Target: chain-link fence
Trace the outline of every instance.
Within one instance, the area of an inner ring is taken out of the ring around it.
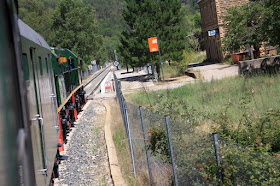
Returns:
[[[166,131],[165,118],[162,116],[151,112],[143,108],[140,116],[140,108],[127,102],[128,117],[130,121],[132,142],[134,151],[136,171],[138,176],[141,176],[141,178],[144,178],[147,183],[151,183],[151,181],[153,185],[170,185],[172,181],[173,176],[172,167],[169,160],[169,152],[166,135]],[[154,144],[150,143],[152,135],[154,135],[153,140]],[[162,145],[162,149],[158,149],[159,145]],[[144,135],[145,133],[146,140],[144,140]],[[142,122],[144,126],[144,130],[143,131]],[[143,120],[141,119],[141,115],[142,115]],[[146,142],[146,148],[144,147]]]
[[[158,114],[126,102],[121,92],[121,86],[114,74],[117,93],[125,125],[127,131],[134,168],[135,176],[141,177],[145,183],[153,185],[279,185],[280,181],[280,169],[279,154],[273,154],[256,147],[244,147],[231,140],[223,138],[215,133],[210,133],[211,129],[206,129],[201,125],[193,126],[190,124],[170,119],[166,116]],[[204,124],[210,124],[218,125],[214,121],[204,118]],[[257,145],[262,145],[256,141]]]
[[[168,142],[171,143],[171,141],[167,140],[166,125],[165,117],[158,114],[156,114],[144,109],[141,109],[141,115],[140,112],[140,108],[134,105],[127,103],[124,98],[121,89],[121,83],[119,82],[114,73],[114,78],[116,90],[117,95],[126,131],[130,148],[131,155],[134,172],[134,176],[138,175],[145,183],[149,183],[152,185],[170,185],[175,182],[173,181],[176,176],[174,173],[175,169],[175,165],[173,161],[173,170],[170,158],[170,152],[171,148],[169,148]],[[149,140],[149,144],[145,143]],[[159,140],[162,144],[158,144]],[[150,142],[153,140],[154,144]],[[147,127],[146,130],[143,128]],[[147,140],[143,139],[147,138]]]
[[[117,80],[115,73],[113,74],[114,78],[115,86],[118,100],[120,105],[120,108],[124,124],[126,131],[127,136],[128,138],[129,146],[131,154],[132,161],[133,167],[134,177],[136,177],[136,173],[135,164],[134,155],[133,146],[131,138],[131,133],[129,120],[128,118],[127,105],[121,90],[121,85],[120,81]]]
[[[173,144],[175,159],[179,185],[211,185],[211,181],[208,180],[205,166],[205,162],[209,161],[212,162],[216,162],[215,155],[215,151],[213,145],[213,138],[210,133],[203,132],[196,128],[174,120],[170,120],[170,127]]]

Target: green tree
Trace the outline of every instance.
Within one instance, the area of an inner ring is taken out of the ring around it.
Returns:
[[[46,8],[48,8],[55,9],[56,5],[58,2],[58,0],[38,0],[43,3]]]
[[[181,25],[183,16],[180,11],[182,4],[180,1],[176,0],[126,0],[127,6],[123,13],[124,19],[127,24],[127,29],[122,32],[121,43],[123,44],[120,48],[122,55],[129,64],[134,67],[142,66],[148,63],[156,64],[158,74],[159,72],[159,62],[158,53],[150,53],[148,45],[148,37],[158,37],[163,61],[168,60],[180,62],[182,59],[182,53],[185,46],[184,40],[185,36]]]
[[[186,48],[191,49],[195,51],[197,51],[201,49],[202,44],[201,39],[202,41],[201,30],[201,18],[199,10],[193,13],[190,9],[189,6],[183,6],[182,11],[181,9],[183,16],[182,27],[186,34],[186,39],[185,37],[186,43]]]
[[[279,15],[280,9],[280,1],[270,0],[265,0],[261,3],[263,3],[264,11],[263,23],[262,28],[266,34],[269,42],[275,45],[279,45],[280,43],[280,13]]]
[[[228,10],[228,14],[225,18],[225,27],[227,30],[226,37],[224,41],[226,47],[234,50],[238,50],[242,46],[248,45],[253,45],[258,50],[259,43],[264,40],[265,36],[262,28],[263,22],[263,18],[264,8],[261,3],[252,2],[239,7],[233,7]]]
[[[248,44],[253,45],[257,50],[260,41],[267,41],[274,45],[279,45],[280,41],[280,13],[280,2],[272,0],[256,0],[244,5],[240,7],[234,7],[228,10],[228,15],[225,17],[227,33],[224,41],[226,48],[232,48],[238,50],[242,46]]]
[[[186,4],[189,8],[192,14],[193,14],[199,10],[199,6],[197,2],[199,1],[197,0],[181,0],[182,2]]]
[[[95,58],[99,63],[103,60],[99,54],[100,52],[103,41],[103,37],[101,35],[97,34],[99,30],[99,25],[97,21],[93,7],[89,5],[85,6],[82,1],[68,0],[61,0],[57,6],[54,13],[53,17],[54,21],[52,29],[53,29],[55,33],[55,37],[52,43],[58,47],[67,48],[71,50],[81,56],[86,63],[88,63]]]
[[[21,19],[32,28],[37,32],[41,34],[44,39],[49,43],[54,37],[54,33],[51,29],[53,22],[52,17],[53,13],[53,9],[49,8],[46,8],[43,3],[37,0],[19,0],[19,18]]]
[[[89,4],[93,6],[94,7],[96,11],[96,15],[97,19],[100,24],[99,34],[103,35],[104,39],[103,45],[104,51],[103,55],[105,55],[103,59],[110,60],[114,60],[115,58],[114,54],[114,50],[117,50],[119,45],[120,45],[120,39],[121,33],[125,27],[123,17],[121,16],[124,8],[125,2],[124,0],[105,0],[107,1],[101,0],[84,0],[85,4]],[[118,60],[119,60],[121,56],[118,56]]]

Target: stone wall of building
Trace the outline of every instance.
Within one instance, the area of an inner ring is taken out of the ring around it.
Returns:
[[[239,6],[249,2],[249,0],[215,0],[216,2],[217,17],[218,21],[218,25],[220,28],[220,36],[222,40],[225,36],[226,30],[224,28],[224,22],[223,17],[227,15],[227,9],[228,9],[235,6]]]
[[[214,0],[201,0],[199,3],[201,15],[202,28],[202,32],[207,56],[207,60],[211,62],[220,62],[221,57],[222,53],[221,48],[220,38],[219,34],[209,37],[208,35],[208,31],[210,30],[217,29],[218,31],[218,20],[216,6],[216,1]]]
[[[218,27],[218,20],[216,11],[216,5],[215,0],[202,0],[199,2],[200,8],[202,25],[202,29],[203,31],[207,31],[214,28]]]
[[[203,38],[205,43],[205,47],[207,56],[207,60],[211,62],[222,62],[223,59],[225,54],[221,49],[222,45],[222,41],[225,36],[226,30],[224,29],[223,22],[223,18],[227,13],[227,9],[234,6],[239,6],[245,3],[249,2],[249,0],[200,0],[198,3],[200,7],[202,26],[202,30]],[[214,30],[215,28],[218,32],[219,33],[214,36],[209,36],[208,33],[209,30]]]
[[[264,57],[277,55],[277,47],[273,46],[272,46],[267,42],[261,42],[259,47],[260,57]]]

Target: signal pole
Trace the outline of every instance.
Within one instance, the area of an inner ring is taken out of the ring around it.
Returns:
[[[161,66],[162,73],[163,81],[165,81],[164,76],[163,66],[161,56],[159,44],[159,39],[157,38],[158,41],[157,41],[159,52],[159,54]]]

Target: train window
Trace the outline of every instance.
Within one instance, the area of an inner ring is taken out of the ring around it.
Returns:
[[[46,68],[47,74],[48,72],[48,65],[47,58],[45,58]]]
[[[23,53],[23,57],[24,69],[24,74],[26,82],[28,79],[29,81],[30,76],[29,78],[29,70],[28,61],[27,54],[25,53]]]
[[[39,61],[39,65],[41,77],[43,75],[43,71],[42,64],[41,57],[38,57]]]

